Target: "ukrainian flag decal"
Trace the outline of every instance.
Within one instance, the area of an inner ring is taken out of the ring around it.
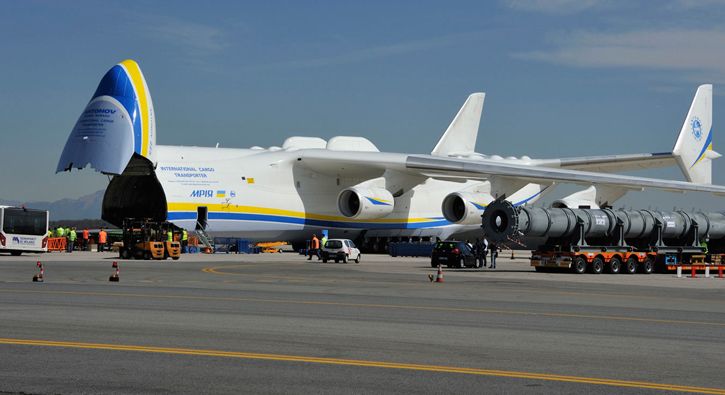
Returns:
[[[217,190],[216,193],[216,197],[219,198],[224,198],[226,196],[226,192],[223,190]]]

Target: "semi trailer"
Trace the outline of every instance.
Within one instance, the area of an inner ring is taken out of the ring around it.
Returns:
[[[678,265],[725,264],[725,214],[716,212],[711,213],[679,211],[592,209],[588,208],[565,208],[515,207],[508,201],[498,200],[488,205],[482,216],[482,227],[487,238],[496,243],[506,243],[525,238],[543,238],[545,242],[532,251],[531,264],[538,272],[553,268],[568,268],[577,273],[591,272],[598,274],[606,271],[612,273],[651,273],[656,270],[674,269]]]

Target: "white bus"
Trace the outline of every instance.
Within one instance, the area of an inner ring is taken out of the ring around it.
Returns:
[[[24,252],[46,252],[48,241],[47,235],[49,219],[49,211],[6,206],[0,206],[0,253],[4,252],[8,252],[12,255],[17,256]]]

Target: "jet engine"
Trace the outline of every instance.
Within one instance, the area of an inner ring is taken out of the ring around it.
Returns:
[[[481,220],[481,215],[487,204],[494,199],[488,194],[465,192],[455,192],[446,196],[442,203],[442,212],[446,220],[456,224],[469,225],[479,224]]]
[[[388,190],[381,188],[350,187],[341,191],[338,197],[338,208],[342,215],[349,218],[362,219],[375,219],[384,217],[390,214],[394,208],[394,199],[392,195]]]

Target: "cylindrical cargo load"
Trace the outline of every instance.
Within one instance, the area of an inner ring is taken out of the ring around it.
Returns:
[[[662,239],[683,241],[693,234],[694,224],[698,225],[698,233],[700,240],[708,237],[712,240],[725,239],[725,213],[694,213],[682,211],[664,212],[649,210],[574,209],[566,208],[516,207],[506,201],[496,201],[489,204],[483,215],[482,227],[487,237],[493,241],[505,241],[514,236],[560,238],[575,237],[578,230],[577,224],[581,223],[584,237],[592,239],[613,238],[612,242],[616,242],[618,221],[622,223],[623,237],[629,240],[649,239],[653,236],[659,222],[662,227]]]

